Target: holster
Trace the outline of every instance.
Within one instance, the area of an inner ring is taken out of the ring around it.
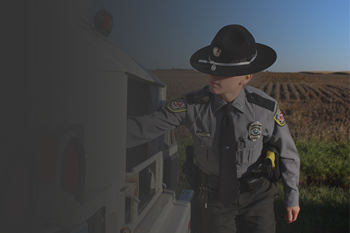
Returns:
[[[267,156],[267,152],[270,151],[274,153],[275,155],[274,164],[275,162],[275,168],[272,167],[273,163],[270,158],[265,158],[262,164],[261,170],[262,174],[263,177],[271,181],[272,182],[276,182],[280,179],[281,175],[280,170],[280,155],[279,151],[275,148],[269,145],[264,145],[262,153]]]
[[[247,177],[242,177],[237,180],[239,180],[240,188],[239,186],[240,192],[240,193],[249,192],[253,193],[259,190],[265,178],[261,176],[249,176]]]
[[[182,167],[182,171],[184,175],[185,175],[188,182],[192,189],[196,192],[198,191],[201,184],[201,172],[199,168],[195,163],[194,165],[194,156],[193,147],[191,146],[187,146],[186,149],[186,160]]]

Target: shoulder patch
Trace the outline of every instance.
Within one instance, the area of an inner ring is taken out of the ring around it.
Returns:
[[[167,108],[172,112],[182,112],[187,110],[187,101],[186,97],[182,97],[180,98],[170,102],[167,104]]]
[[[255,93],[249,93],[248,95],[247,93],[247,98],[248,102],[255,104],[259,106],[267,109],[273,112],[275,107],[275,102],[271,100],[265,98]]]
[[[274,119],[279,126],[284,126],[286,123],[283,115],[280,109],[279,110],[279,106],[277,106],[277,108],[276,112],[274,116]]]

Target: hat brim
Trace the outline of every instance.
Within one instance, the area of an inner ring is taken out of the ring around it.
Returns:
[[[199,63],[198,60],[208,60],[209,56],[211,53],[211,46],[207,46],[199,50],[192,55],[190,59],[190,63],[192,67],[201,72],[213,75],[220,76],[237,76],[251,74],[259,72],[264,70],[272,65],[276,61],[277,55],[275,51],[271,48],[267,46],[262,44],[256,43],[257,56],[254,61],[247,65],[235,66],[221,66],[217,65],[215,71],[211,70],[212,64],[208,63]]]

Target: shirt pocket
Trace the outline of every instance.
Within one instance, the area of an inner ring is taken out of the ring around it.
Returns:
[[[237,151],[236,156],[237,164],[252,164],[257,161],[260,156],[262,148],[262,141],[260,140],[255,141],[247,140],[244,142],[238,142],[237,147]]]
[[[208,143],[206,139],[205,141],[205,138],[200,136],[197,132],[196,132],[192,134],[193,142],[193,146],[195,155],[198,162],[200,164],[204,165],[207,159],[207,151]]]
[[[218,142],[210,137],[211,135],[207,133],[199,132],[198,131],[193,134],[194,145],[194,149],[196,153],[197,159],[205,161],[211,161],[210,157],[215,156],[216,153],[215,153],[218,149]]]

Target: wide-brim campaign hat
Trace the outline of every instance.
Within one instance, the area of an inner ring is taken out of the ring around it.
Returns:
[[[192,67],[201,72],[217,76],[238,76],[256,73],[264,70],[272,65],[276,60],[277,56],[275,51],[271,48],[265,45],[257,43],[251,33],[244,27],[240,25],[228,25],[220,29],[212,41],[210,45],[198,50],[191,56],[190,61]]]

